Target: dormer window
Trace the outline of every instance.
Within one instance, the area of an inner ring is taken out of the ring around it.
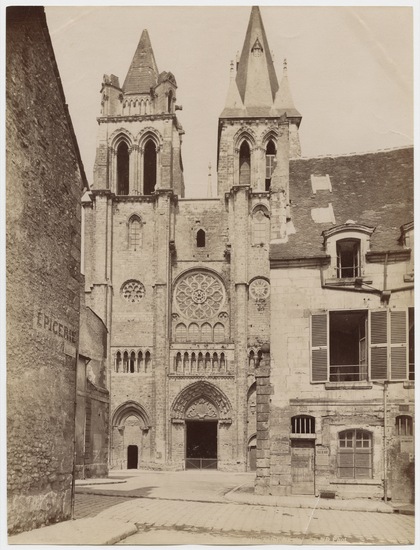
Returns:
[[[352,220],[348,220],[345,224],[334,226],[327,230],[323,231],[324,243],[324,248],[326,253],[331,259],[331,264],[326,274],[325,281],[326,284],[341,285],[354,285],[356,281],[366,276],[365,271],[366,256],[370,251],[370,238],[375,228],[359,224]]]
[[[343,239],[336,242],[337,264],[337,278],[355,278],[361,276],[360,263],[360,240],[356,239]]]

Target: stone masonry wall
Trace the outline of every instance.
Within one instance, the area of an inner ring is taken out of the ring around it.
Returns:
[[[76,349],[79,330],[80,270],[80,199],[84,181],[76,143],[59,78],[43,8],[9,7],[7,11],[7,119],[6,123],[7,139],[7,316],[8,520],[9,532],[17,532],[68,519],[70,514],[74,442],[74,415],[76,360]]]

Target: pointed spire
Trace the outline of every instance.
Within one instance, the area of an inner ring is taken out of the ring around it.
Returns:
[[[148,32],[145,28],[143,31],[138,45],[123,85],[123,92],[126,94],[133,94],[150,93],[150,88],[157,85],[158,71],[155,60]]]
[[[231,60],[230,71],[230,80],[227,98],[225,103],[225,107],[220,117],[239,116],[245,116],[245,108],[239,93],[235,79],[235,75],[234,64]]]
[[[300,117],[301,119],[301,114],[296,110],[294,103],[291,93],[288,79],[287,68],[287,59],[284,59],[283,66],[283,76],[278,90],[275,99],[272,114],[275,116],[279,116],[285,112],[288,117]]]
[[[254,116],[265,115],[272,108],[274,99],[277,91],[279,87],[272,58],[268,44],[259,8],[255,6],[252,9],[244,43],[238,66],[236,78],[236,82],[239,93],[244,105],[250,116]]]

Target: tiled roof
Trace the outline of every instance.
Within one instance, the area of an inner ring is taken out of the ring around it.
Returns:
[[[413,220],[414,216],[413,211],[413,147],[353,155],[295,159],[290,161],[290,184],[291,216],[296,231],[285,244],[272,244],[270,252],[271,259],[314,257],[324,254],[322,232],[332,227],[332,223],[315,223],[311,214],[311,209],[326,208],[331,202],[335,218],[335,225],[345,224],[350,219],[359,224],[376,227],[371,239],[371,251],[401,250],[399,241],[401,226]],[[332,190],[321,190],[313,195],[311,181],[311,175],[324,177],[327,173],[330,177]]]

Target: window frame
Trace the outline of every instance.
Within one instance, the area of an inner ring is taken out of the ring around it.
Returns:
[[[337,433],[337,455],[336,468],[337,478],[342,479],[353,479],[358,480],[373,479],[373,445],[374,441],[373,432],[362,428],[352,428],[343,430]],[[369,466],[361,466],[357,464],[357,456],[361,456],[369,456]],[[349,470],[353,470],[352,475],[343,475],[342,470]],[[360,469],[368,470],[368,475],[360,475]],[[351,466],[348,461],[349,456],[353,457]],[[346,445],[341,445],[341,441],[345,441]],[[363,445],[367,441],[370,445]],[[356,445],[359,441],[362,445]],[[365,448],[369,452],[363,452]],[[351,441],[351,445],[346,444]],[[347,456],[347,461],[343,458]],[[351,434],[351,438],[347,437]],[[347,462],[346,465],[342,463]]]
[[[317,311],[311,313],[310,320],[310,375],[311,383],[328,383],[353,384],[357,382],[367,382],[388,380],[393,381],[407,382],[410,378],[408,321],[409,315],[409,307],[401,309],[394,308],[366,309],[361,308]],[[330,326],[331,314],[340,312],[367,312],[366,335],[366,352],[367,361],[366,376],[358,381],[336,381],[331,379],[331,333]]]

